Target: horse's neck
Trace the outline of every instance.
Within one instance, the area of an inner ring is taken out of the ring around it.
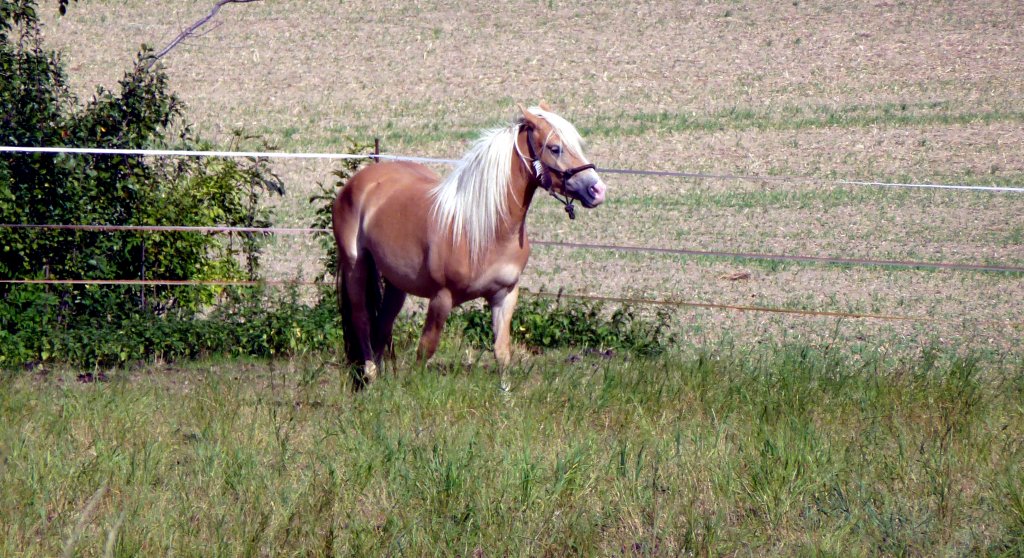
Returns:
[[[517,236],[525,233],[525,220],[539,183],[528,164],[521,158],[520,153],[528,153],[526,130],[520,132],[516,139],[518,150],[514,149],[512,155],[511,174],[507,201],[508,213],[508,218],[505,224],[498,233],[498,238]]]

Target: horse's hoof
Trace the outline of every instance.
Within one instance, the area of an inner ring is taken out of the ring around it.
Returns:
[[[378,373],[378,369],[375,363],[371,361],[368,361],[365,363],[363,376],[365,384],[369,384],[376,380]]]
[[[474,367],[477,363],[477,358],[474,349],[466,349],[462,359],[462,364],[464,368],[470,368]]]

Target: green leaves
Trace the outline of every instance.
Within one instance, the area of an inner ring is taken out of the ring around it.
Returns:
[[[268,194],[283,194],[283,185],[264,159],[158,159],[135,156],[98,156],[31,154],[5,154],[0,157],[0,223],[25,224],[169,225],[270,227],[270,219],[263,201]],[[182,117],[182,108],[162,71],[141,64],[147,53],[145,49],[112,91],[100,88],[84,106],[67,90],[65,70],[56,54],[42,49],[32,1],[0,0],[0,142],[6,145],[141,148],[176,146],[187,150],[204,144],[190,135]],[[259,279],[259,256],[267,237],[245,233],[240,239],[197,233],[110,232],[0,229],[0,278],[25,279]],[[4,284],[0,286],[0,322],[8,335],[4,348],[30,347],[38,331],[26,317],[45,312],[52,328],[93,327],[97,320],[116,326],[147,312],[190,319],[221,291],[213,287],[140,287],[50,286],[43,294],[28,286]],[[5,32],[18,27],[29,40],[15,40]],[[139,351],[130,347],[117,354],[122,360]],[[236,133],[235,143],[254,139]]]
[[[318,183],[319,191],[309,198],[309,202],[316,205],[315,218],[311,224],[312,228],[330,228],[332,224],[332,209],[333,203],[340,190],[352,176],[368,163],[368,159],[343,159],[340,167],[331,173],[336,177],[334,184]],[[335,242],[332,235],[322,235],[320,239],[321,245],[327,253],[323,260],[324,269],[316,280],[323,280],[326,276],[334,273],[337,265],[337,255]],[[364,153],[368,154],[373,153],[374,145],[367,143],[363,143],[350,139],[348,152],[354,154]]]
[[[535,348],[575,347],[599,350],[622,350],[639,355],[655,355],[665,351],[675,340],[669,332],[670,315],[661,311],[652,317],[641,316],[632,308],[623,306],[613,311],[606,309],[603,304],[560,297],[556,299],[534,296],[524,293],[515,311],[512,322],[512,336],[516,341]],[[461,327],[467,340],[477,346],[488,347],[493,343],[490,312],[481,308],[466,308],[455,311],[451,319],[454,327]]]
[[[68,329],[55,319],[53,309],[61,303],[57,296],[46,291],[46,287],[33,285],[19,291],[14,299],[0,304],[0,369],[11,369],[34,362],[54,360],[78,367],[115,366],[158,358],[164,361],[188,359],[211,354],[266,357],[292,355],[329,350],[340,344],[342,335],[336,308],[331,301],[312,307],[300,303],[297,291],[292,289],[282,297],[278,292],[269,297],[259,288],[235,289],[224,304],[202,317],[178,313],[160,316],[149,313],[139,313],[116,320],[94,320]],[[113,288],[123,294],[130,289]],[[264,305],[264,299],[274,301]]]

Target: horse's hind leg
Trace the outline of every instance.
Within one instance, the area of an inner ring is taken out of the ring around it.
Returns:
[[[371,326],[373,322],[368,305],[367,286],[371,270],[365,257],[357,257],[345,271],[346,275],[344,283],[347,290],[348,300],[350,306],[351,324],[355,332],[355,338],[364,366],[364,382],[369,383],[376,379],[377,371],[371,339]]]
[[[406,299],[406,293],[385,280],[385,287],[380,308],[377,313],[373,335],[373,351],[378,358],[389,357],[393,356],[393,329],[394,323]]]

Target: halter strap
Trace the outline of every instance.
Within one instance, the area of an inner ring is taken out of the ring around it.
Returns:
[[[527,127],[527,143],[530,157],[534,167],[537,178],[539,179],[541,188],[548,192],[554,198],[564,205],[565,210],[571,220],[575,220],[575,215],[574,200],[567,195],[561,197],[549,188],[544,186],[544,182],[541,174],[544,167],[550,172],[557,174],[561,179],[564,189],[567,181],[577,174],[586,170],[597,169],[594,164],[585,164],[565,170],[553,168],[546,164],[537,156],[531,139],[532,129]]]
[[[587,163],[589,164],[582,165],[563,171],[557,171],[561,173],[563,182],[568,181],[574,175],[584,171],[592,169],[596,169],[596,165]],[[555,168],[550,170],[556,170]]]

